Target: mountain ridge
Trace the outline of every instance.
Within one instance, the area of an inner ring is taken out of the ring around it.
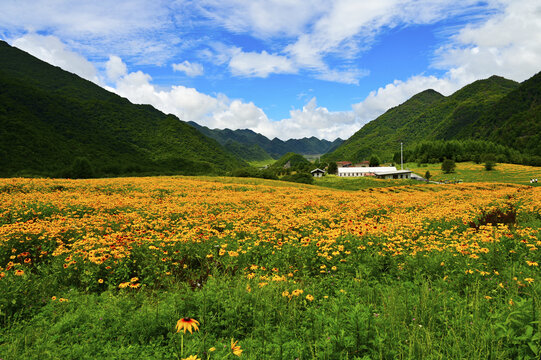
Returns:
[[[230,141],[235,141],[248,147],[256,145],[267,153],[271,157],[276,159],[290,152],[306,155],[319,155],[327,152],[343,142],[339,137],[333,141],[329,141],[324,139],[319,139],[314,136],[310,137],[305,137],[301,139],[289,139],[285,141],[277,138],[270,139],[261,134],[255,132],[249,129],[241,129],[235,130],[227,129],[211,129],[205,126],[197,124],[196,122],[191,121],[187,122],[205,135],[214,139],[223,145]]]
[[[541,139],[538,135],[541,130],[540,109],[538,105],[541,101],[541,75],[537,74],[522,83],[494,75],[486,79],[478,80],[459,89],[449,96],[444,96],[432,90],[426,90],[413,96],[403,103],[390,109],[365,125],[333,152],[325,155],[323,159],[327,161],[336,161],[340,160],[357,161],[365,160],[373,155],[379,156],[385,161],[392,161],[394,154],[400,150],[400,142],[406,147],[411,147],[423,141],[441,141],[475,139],[486,140],[537,156],[541,154],[541,146],[535,146]],[[502,131],[503,125],[498,123],[502,117],[505,113],[507,130]],[[536,129],[533,136],[526,131],[526,123],[530,124],[529,128]],[[522,148],[516,145],[516,139],[522,138],[529,138],[522,142]],[[518,109],[522,109],[521,119],[517,119]]]

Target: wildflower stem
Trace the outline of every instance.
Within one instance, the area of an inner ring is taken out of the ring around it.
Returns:
[[[181,359],[183,356],[183,343],[184,335],[185,334],[181,333]]]

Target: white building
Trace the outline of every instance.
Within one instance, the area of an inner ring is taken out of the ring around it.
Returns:
[[[412,171],[408,170],[397,170],[396,167],[338,167],[338,176],[343,177],[354,177],[371,176],[384,179],[410,179]]]

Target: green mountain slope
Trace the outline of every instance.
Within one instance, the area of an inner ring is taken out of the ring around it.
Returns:
[[[272,168],[279,169],[283,169],[284,167],[289,168],[297,168],[307,166],[311,166],[311,163],[305,158],[302,155],[291,152],[287,153],[270,166]]]
[[[482,138],[514,148],[524,153],[534,155],[541,156],[541,72],[524,82],[517,88],[498,101],[491,109],[483,114],[474,124],[471,136],[477,138]]]
[[[362,128],[332,153],[325,156],[325,160],[346,160],[357,161],[366,159],[371,155],[378,155],[385,161],[392,161],[394,152],[399,151],[401,141],[407,147],[413,146],[421,141],[430,140],[440,140],[463,139],[469,138],[476,133],[481,118],[492,111],[493,107],[519,86],[516,82],[492,75],[489,79],[477,81],[464,87],[447,98],[432,90],[427,90],[416,95],[404,103],[388,111]]]
[[[351,137],[335,150],[322,158],[327,161],[338,161],[342,160],[359,161],[368,159],[372,155],[378,155],[383,158],[390,157],[400,146],[400,141],[406,141],[409,136],[405,130],[406,124],[411,122],[418,117],[426,109],[431,105],[443,99],[444,96],[433,90],[426,90],[414,96],[404,103],[389,110],[381,116],[365,125]]]
[[[245,129],[234,130],[226,129],[211,129],[193,122],[188,123],[193,126],[207,136],[217,140],[221,145],[226,145],[228,141],[234,141],[246,146],[251,147],[256,146],[262,149],[273,158],[277,159],[290,152],[306,155],[316,155],[326,153],[335,148],[344,141],[339,138],[331,142],[324,139],[321,140],[315,137],[299,139],[290,139],[286,141],[275,138],[271,140],[266,137],[251,130]],[[246,161],[251,159],[243,157]],[[250,153],[249,156],[257,156]],[[255,148],[258,153],[260,151]]]
[[[206,137],[173,115],[166,115],[147,105],[136,105],[86,80],[41,61],[20,50],[0,41],[0,176],[12,176],[23,173],[53,176],[62,174],[79,157],[86,157],[100,176],[127,173],[169,173],[190,174],[219,173],[245,165],[215,141]]]
[[[257,144],[251,145],[246,145],[234,140],[228,139],[223,146],[230,152],[235,155],[240,159],[247,161],[259,161],[272,160],[271,156]]]

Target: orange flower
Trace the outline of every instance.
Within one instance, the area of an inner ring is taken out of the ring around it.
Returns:
[[[15,274],[16,276],[20,276],[24,275],[24,270],[15,270]]]
[[[176,330],[178,334],[182,329],[185,334],[187,329],[192,335],[192,330],[196,331],[200,330],[198,328],[199,323],[197,320],[187,317],[183,318],[182,318],[178,321],[176,325]]]
[[[239,340],[235,341],[233,340],[235,339],[231,339],[231,350],[233,353],[235,355],[240,357],[242,353],[243,350],[241,349],[239,345],[237,345],[238,341]]]

